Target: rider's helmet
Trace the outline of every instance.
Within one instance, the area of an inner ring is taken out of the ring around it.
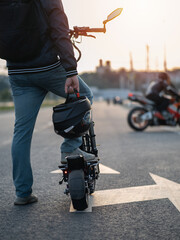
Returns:
[[[171,84],[171,81],[169,75],[165,72],[160,72],[158,75],[158,77],[160,81],[164,81],[168,83],[166,84]]]
[[[91,119],[91,105],[89,100],[85,97],[80,97],[77,99],[71,99],[62,104],[58,105],[53,108],[53,119],[54,129],[57,134],[60,135],[65,138],[74,138],[82,136],[90,127]]]

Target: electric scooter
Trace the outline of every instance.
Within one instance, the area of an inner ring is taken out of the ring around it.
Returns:
[[[59,182],[60,186],[64,181],[66,184],[66,188],[64,192],[66,195],[70,195],[74,209],[81,211],[88,208],[88,195],[94,193],[96,184],[96,181],[99,177],[100,172],[99,167],[99,162],[98,151],[96,145],[95,135],[94,130],[94,122],[92,121],[90,125],[90,129],[82,137],[82,144],[80,148],[84,151],[95,155],[95,159],[90,161],[85,161],[82,155],[71,156],[67,157],[67,163],[59,166],[63,173],[63,177]],[[79,55],[77,61],[79,61],[81,57],[81,52],[75,43],[81,43],[75,40],[80,36],[92,37],[94,38],[96,37],[88,33],[99,33],[97,32],[106,33],[106,23],[110,21],[120,15],[123,9],[122,8],[118,8],[110,14],[107,18],[103,23],[103,28],[99,28],[79,27],[75,26],[72,31],[71,29],[69,32],[74,48],[78,51]]]

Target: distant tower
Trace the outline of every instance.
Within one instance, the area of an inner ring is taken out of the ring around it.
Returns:
[[[96,67],[96,72],[100,75],[104,74],[105,69],[103,65],[103,61],[101,58],[99,61],[99,66]]]
[[[147,56],[146,63],[146,69],[148,73],[149,71],[149,47],[150,46],[146,45]]]
[[[109,61],[106,61],[106,66],[105,67],[107,71],[111,71],[111,61],[107,60]]]
[[[167,70],[167,66],[166,53],[166,47],[164,47],[164,69],[165,73]]]
[[[103,65],[103,60],[101,58],[99,61],[99,67],[102,67]]]
[[[111,61],[107,60],[109,61],[106,61],[106,66],[109,68],[111,68]]]
[[[132,72],[134,70],[133,67],[133,62],[132,53],[130,51],[130,71]]]

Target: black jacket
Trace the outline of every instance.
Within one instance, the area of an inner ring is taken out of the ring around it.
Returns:
[[[162,91],[168,94],[171,94],[178,95],[178,93],[175,87],[172,83],[169,85],[165,82],[167,81],[163,81],[157,80],[159,81],[152,81],[148,87],[145,95],[147,96],[152,94],[160,96],[160,95]]]
[[[13,74],[31,72],[38,72],[39,68],[41,71],[50,69],[50,66],[56,66],[60,59],[60,61],[67,73],[67,77],[74,76],[72,75],[77,75],[77,63],[75,58],[73,49],[71,41],[69,37],[69,27],[67,18],[64,12],[63,6],[61,0],[40,0],[48,17],[48,21],[50,26],[51,32],[51,38],[44,35],[44,41],[45,43],[40,55],[34,59],[29,61],[20,63],[16,63],[8,61],[7,64],[9,74]]]

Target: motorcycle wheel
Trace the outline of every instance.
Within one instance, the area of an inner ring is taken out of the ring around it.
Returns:
[[[73,170],[73,171],[69,173],[68,183],[69,187],[69,191],[71,196],[72,203],[75,210],[81,211],[85,210],[88,206],[88,193],[86,193],[85,182],[84,176],[84,172],[81,168],[80,170]]]
[[[129,126],[134,130],[139,131],[141,131],[145,130],[149,125],[151,123],[147,120],[143,120],[139,117],[142,115],[147,112],[148,112],[145,108],[141,107],[135,107],[137,108],[133,108],[129,113],[127,119]]]

